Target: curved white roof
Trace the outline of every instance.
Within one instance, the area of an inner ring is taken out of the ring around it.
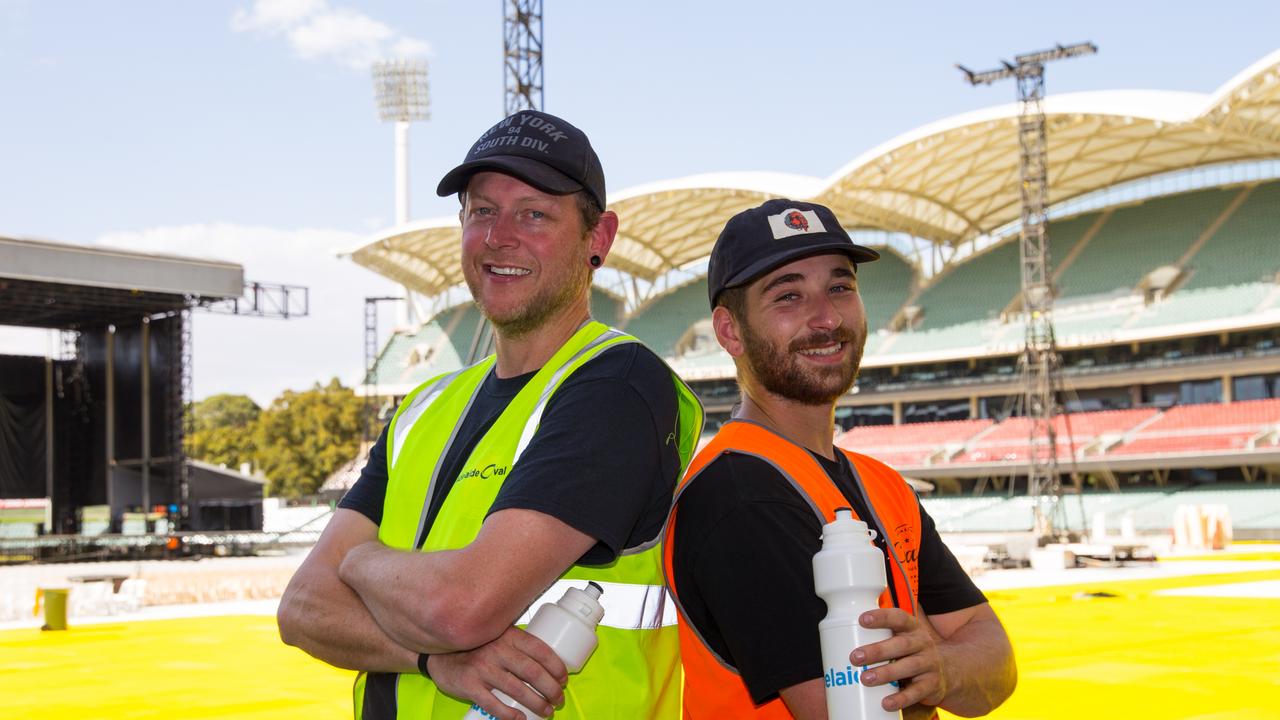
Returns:
[[[1009,224],[1020,217],[1018,105],[1010,104],[957,115],[911,130],[858,156],[825,180],[777,173],[717,173],[644,184],[611,196],[608,203],[621,217],[620,233],[609,259],[609,266],[648,282],[705,258],[727,217],[772,197],[810,199],[830,206],[847,226],[903,232],[940,244],[955,245]],[[1058,203],[1129,180],[1208,164],[1280,158],[1280,53],[1277,49],[1210,94],[1140,90],[1076,93],[1047,97],[1044,102],[1047,125],[1050,201]],[[353,260],[420,292],[433,295],[461,282],[457,220],[446,218],[389,230],[352,254]]]

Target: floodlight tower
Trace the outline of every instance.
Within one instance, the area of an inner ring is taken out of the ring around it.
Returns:
[[[504,36],[505,116],[523,109],[541,110],[543,106],[542,29],[542,0],[504,0]]]
[[[409,187],[408,164],[409,122],[429,119],[427,68],[425,60],[411,59],[395,59],[375,62],[371,68],[380,120],[395,123],[395,224],[401,226],[409,221]],[[414,297],[406,286],[405,301],[399,308],[399,325],[406,326],[416,319]]]
[[[1043,106],[1044,88],[1044,66],[1046,62],[1097,53],[1094,43],[1087,42],[1014,56],[1015,63],[1003,62],[1002,68],[977,73],[957,64],[970,84],[980,85],[1011,77],[1016,79],[1020,109],[1019,123],[1021,211],[1020,251],[1021,297],[1025,328],[1025,346],[1019,362],[1024,381],[1023,394],[1025,416],[1030,420],[1028,490],[1035,504],[1035,531],[1042,538],[1053,536],[1055,526],[1064,527],[1061,483],[1058,472],[1055,418],[1058,413],[1057,392],[1061,386],[1061,359],[1057,351],[1052,322],[1053,290],[1046,215],[1048,200],[1046,124]]]
[[[409,59],[396,59],[376,62],[372,65],[372,74],[380,118],[385,122],[395,122],[396,212],[396,225],[406,223],[409,217],[408,182],[408,139],[410,122],[429,119],[429,106],[426,61]]]

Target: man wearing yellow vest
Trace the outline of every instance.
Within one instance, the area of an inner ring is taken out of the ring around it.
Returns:
[[[1017,679],[1010,643],[995,614],[940,540],[932,522],[905,481],[891,468],[867,456],[834,448],[834,403],[853,386],[866,337],[866,316],[857,285],[857,265],[878,259],[878,253],[854,243],[826,206],[774,199],[730,218],[711,252],[708,274],[713,326],[720,343],[735,360],[742,399],[735,416],[695,458],[678,490],[665,538],[667,576],[680,611],[681,652],[686,674],[684,717],[696,720],[727,718],[827,718],[818,626],[827,609],[815,592],[811,560],[820,547],[821,526],[833,519],[836,508],[849,507],[876,532],[890,582],[878,608],[858,618],[866,628],[891,628],[893,638],[856,649],[849,658],[854,667],[894,662],[859,674],[869,687],[895,682],[902,688],[882,702],[886,710],[904,710],[904,717],[930,717],[937,706],[966,717],[987,713],[1009,697]]]
[[[486,131],[438,186],[439,195],[460,195],[463,274],[476,303],[495,329],[496,353],[475,365],[428,381],[406,397],[370,454],[369,462],[283,596],[278,617],[283,640],[333,665],[360,671],[355,688],[355,718],[462,718],[473,705],[502,720],[520,720],[524,714],[497,701],[492,691],[500,690],[535,712],[560,718],[677,718],[680,684],[675,614],[664,590],[659,540],[676,480],[691,457],[703,421],[698,401],[661,360],[629,336],[589,319],[591,272],[604,264],[619,222],[606,207],[603,168],[584,133],[558,117],[522,110]],[[547,645],[517,627],[540,605],[590,581],[603,587],[599,645],[583,670],[572,676]]]

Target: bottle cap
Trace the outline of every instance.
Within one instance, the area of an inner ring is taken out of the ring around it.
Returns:
[[[585,588],[568,588],[557,604],[562,608],[572,614],[583,619],[588,624],[594,626],[599,623],[604,614],[604,609],[597,599],[603,594],[603,587],[593,582],[589,582]]]
[[[854,519],[852,509],[847,507],[836,508],[834,520],[823,526],[822,536],[824,540],[838,536],[843,540],[867,540],[870,536],[870,532],[866,523],[860,520]]]

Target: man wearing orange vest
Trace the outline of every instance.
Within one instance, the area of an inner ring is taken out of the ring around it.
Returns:
[[[1016,671],[1010,643],[995,613],[940,540],[933,524],[900,474],[872,458],[834,448],[834,403],[853,386],[866,337],[866,316],[857,285],[857,265],[878,259],[876,251],[854,244],[830,209],[818,205],[788,200],[772,200],[730,218],[712,250],[708,272],[713,327],[720,343],[735,360],[742,399],[735,416],[693,460],[679,489],[666,531],[665,569],[680,612],[681,653],[685,671],[684,716],[693,720],[727,718],[827,718],[818,626],[827,609],[814,592],[812,557],[820,548],[821,525],[833,519],[835,508],[848,506],[877,533],[890,584],[877,609],[859,618],[864,627],[892,629],[892,639],[855,649],[849,660],[855,667],[894,661],[859,674],[868,687],[896,682],[901,688],[882,703],[887,710],[903,710],[905,717],[930,717],[936,706],[965,717],[986,714],[1005,700],[1015,687]]]

